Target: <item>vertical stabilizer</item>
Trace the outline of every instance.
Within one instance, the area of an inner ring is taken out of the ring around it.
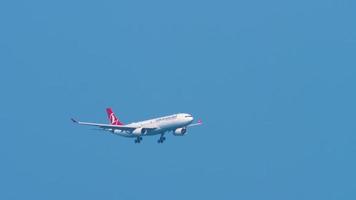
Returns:
[[[109,122],[113,125],[123,125],[123,123],[121,123],[119,119],[118,119],[114,113],[111,108],[107,108],[106,111],[108,116]]]

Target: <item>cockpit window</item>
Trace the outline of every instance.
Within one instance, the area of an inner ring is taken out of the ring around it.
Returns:
[[[187,115],[184,117],[188,118],[189,117],[193,117],[191,115]]]

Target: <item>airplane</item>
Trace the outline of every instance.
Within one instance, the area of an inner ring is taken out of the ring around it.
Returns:
[[[76,124],[92,126],[100,128],[105,131],[107,131],[120,136],[131,138],[137,138],[133,141],[136,143],[140,143],[142,141],[142,137],[144,136],[161,135],[157,143],[163,143],[166,139],[164,136],[166,132],[173,132],[173,135],[178,136],[184,136],[187,132],[187,128],[195,126],[202,125],[202,121],[199,119],[197,123],[193,123],[194,119],[191,114],[183,113],[175,114],[158,118],[137,122],[130,123],[126,125],[122,123],[112,110],[110,107],[106,109],[107,114],[110,124],[93,123],[89,122],[84,122],[78,121],[72,118],[71,120]]]

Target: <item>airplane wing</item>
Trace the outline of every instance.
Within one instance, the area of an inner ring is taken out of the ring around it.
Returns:
[[[132,131],[138,128],[143,128],[149,130],[153,130],[157,128],[155,127],[140,127],[134,126],[122,125],[118,125],[102,124],[98,123],[84,122],[78,121],[72,118],[71,120],[75,123],[82,125],[84,125],[93,126],[105,129],[115,129],[119,130]]]
[[[202,121],[203,120],[198,120],[198,122],[193,124],[188,125],[187,127],[189,127],[198,126],[203,124]]]

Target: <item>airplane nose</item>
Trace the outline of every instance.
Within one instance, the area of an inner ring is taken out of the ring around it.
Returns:
[[[194,117],[192,116],[190,120],[190,122],[193,122],[194,121]]]

